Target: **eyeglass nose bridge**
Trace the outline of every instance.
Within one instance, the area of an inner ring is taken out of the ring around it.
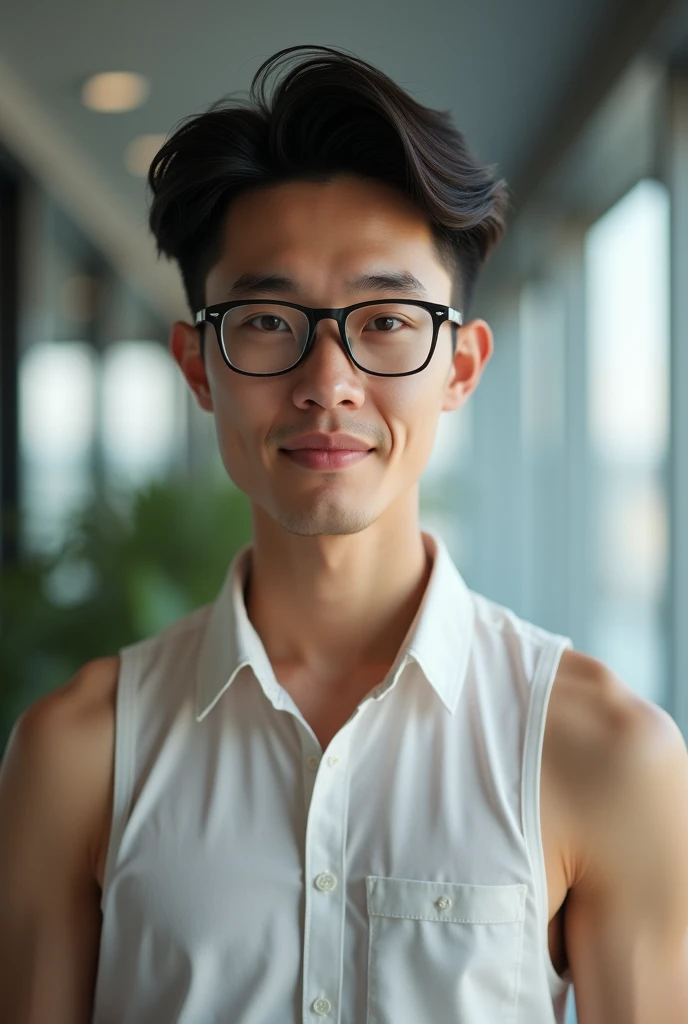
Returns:
[[[353,356],[346,338],[345,324],[348,313],[346,307],[335,308],[313,308],[310,324],[310,332],[303,352],[299,361],[304,360],[310,352],[316,341],[318,324],[323,320],[332,319],[337,323],[339,331],[339,341],[349,359],[353,363]]]

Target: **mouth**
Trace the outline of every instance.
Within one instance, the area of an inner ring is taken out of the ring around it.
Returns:
[[[375,449],[370,449],[366,451],[358,450],[336,449],[303,448],[294,450],[280,449],[281,453],[287,457],[293,462],[305,468],[313,470],[330,470],[346,468],[367,458]]]

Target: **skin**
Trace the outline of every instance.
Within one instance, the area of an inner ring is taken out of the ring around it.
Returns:
[[[397,379],[368,376],[348,362],[333,321],[320,322],[316,346],[304,364],[282,377],[255,379],[230,372],[208,328],[205,364],[193,326],[177,321],[171,331],[170,350],[202,408],[214,416],[220,453],[228,474],[251,499],[254,527],[254,556],[246,607],[281,683],[292,695],[324,747],[392,662],[421,600],[429,574],[418,523],[418,480],[430,455],[440,413],[460,409],[476,388],[494,346],[489,326],[477,318],[460,328],[458,350],[452,359],[449,325],[444,325],[432,363],[418,375]],[[557,966],[571,966],[580,1024],[675,1024],[688,1020],[688,752],[677,726],[665,712],[635,696],[606,666],[578,651],[563,655],[550,700],[543,751],[541,817],[549,893],[550,951]],[[7,1024],[73,1024],[90,1020],[101,922],[99,904],[111,810],[114,710],[119,659],[105,658],[88,663],[67,684],[31,706],[15,727],[0,774],[0,1004]],[[423,216],[402,196],[376,182],[344,178],[325,184],[295,182],[238,198],[226,218],[223,254],[206,279],[206,304],[219,303],[238,276],[249,270],[287,273],[298,284],[293,293],[266,295],[319,307],[345,305],[367,297],[348,293],[342,282],[363,270],[412,270],[435,302],[451,305],[451,278],[435,257]],[[317,472],[293,464],[278,450],[287,440],[313,430],[345,430],[369,441],[373,455],[344,470]]]

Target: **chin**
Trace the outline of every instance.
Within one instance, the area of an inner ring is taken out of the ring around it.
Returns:
[[[360,509],[344,508],[323,508],[304,511],[291,511],[279,510],[275,516],[275,520],[281,528],[290,533],[301,536],[344,535],[351,535],[356,534],[364,530],[374,521],[374,517],[368,515]]]

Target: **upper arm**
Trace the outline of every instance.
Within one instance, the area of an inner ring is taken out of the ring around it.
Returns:
[[[0,1003],[6,1024],[73,1024],[90,1021],[100,933],[100,893],[93,870],[93,857],[109,782],[114,727],[110,694],[116,683],[118,660],[109,658],[87,663],[69,684],[39,700],[22,715],[14,727],[0,771]]]
[[[566,943],[580,1024],[684,1024],[688,1019],[688,751],[676,722],[659,707],[623,693],[618,681],[611,677],[601,698],[602,719],[612,704],[604,746],[597,743],[580,774],[584,779],[578,792],[579,851],[580,855],[576,880],[570,891],[565,919]]]

